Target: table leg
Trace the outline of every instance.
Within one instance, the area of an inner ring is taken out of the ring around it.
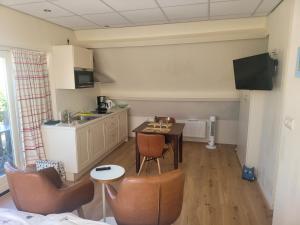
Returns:
[[[140,168],[140,155],[138,147],[137,137],[138,133],[136,131],[136,173],[138,173]]]
[[[177,169],[178,167],[178,159],[179,143],[178,136],[173,136],[174,144],[174,169]]]
[[[182,152],[183,138],[183,134],[180,135],[179,144],[179,162],[182,162]]]
[[[102,195],[103,209],[103,222],[106,222],[106,205],[105,190],[105,185],[106,184],[102,183]]]

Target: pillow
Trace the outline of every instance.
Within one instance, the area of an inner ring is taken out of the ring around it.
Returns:
[[[36,170],[38,171],[46,168],[53,167],[58,173],[62,179],[62,180],[66,180],[66,174],[64,168],[63,162],[59,161],[51,160],[37,160],[36,163]]]

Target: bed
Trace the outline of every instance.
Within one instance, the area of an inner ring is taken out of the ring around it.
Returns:
[[[20,211],[9,209],[0,208],[0,225],[109,225],[106,223],[89,220],[83,219],[71,213],[53,214],[52,214],[45,216],[42,215],[29,213]]]

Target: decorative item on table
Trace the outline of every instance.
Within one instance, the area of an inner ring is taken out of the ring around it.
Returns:
[[[170,129],[168,128],[152,127],[147,127],[143,129],[143,132],[148,133],[166,133],[170,132]]]
[[[170,123],[164,123],[160,122],[162,123],[158,122],[160,123],[154,122],[149,122],[147,126],[149,127],[158,128],[169,128],[173,125]]]
[[[61,176],[62,180],[66,180],[66,175],[63,163],[64,162],[52,160],[37,160],[36,163],[36,170],[38,171],[46,168],[53,167],[58,173]]]
[[[248,167],[244,165],[243,168],[242,175],[242,179],[249,181],[254,181],[256,180],[255,171],[254,167]]]

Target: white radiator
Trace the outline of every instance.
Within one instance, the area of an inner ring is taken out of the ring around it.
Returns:
[[[185,126],[183,132],[183,136],[186,137],[204,138],[206,137],[206,125],[207,121],[206,120],[194,119],[190,119],[181,121],[179,121],[185,123]]]

